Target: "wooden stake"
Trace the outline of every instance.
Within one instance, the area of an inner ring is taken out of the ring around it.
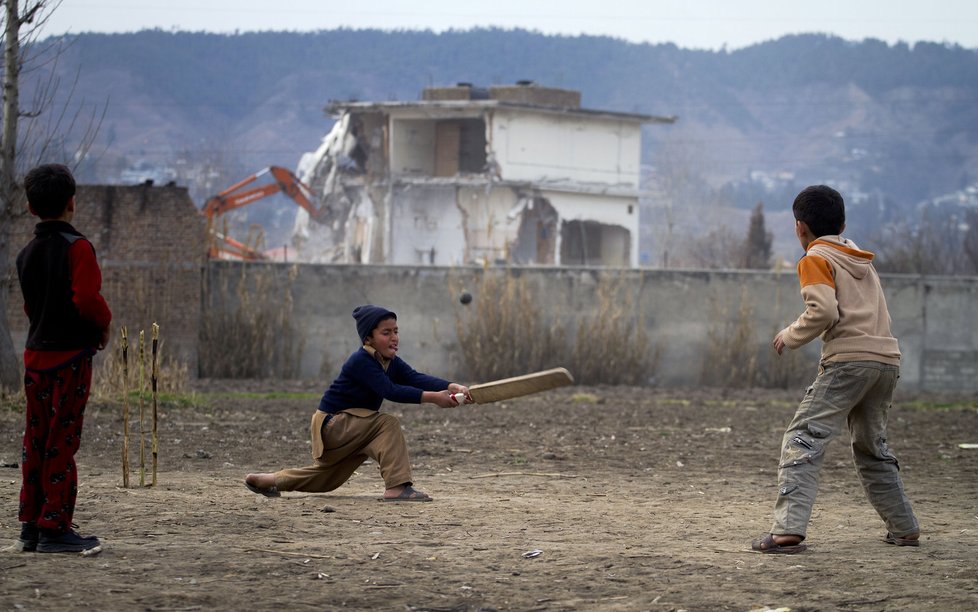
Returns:
[[[152,359],[151,378],[152,400],[152,435],[151,439],[152,451],[152,475],[151,486],[156,486],[157,482],[158,450],[157,421],[158,422],[157,396],[158,392],[158,356],[159,326],[155,321],[152,325]]]
[[[128,377],[128,347],[127,330],[126,326],[122,326],[121,331],[121,344],[123,379],[123,447],[122,452],[123,488],[129,488],[129,400]]]
[[[145,365],[145,337],[144,330],[140,330],[139,335],[139,432],[140,436],[139,451],[139,482],[140,486],[145,486],[145,438],[144,413]]]

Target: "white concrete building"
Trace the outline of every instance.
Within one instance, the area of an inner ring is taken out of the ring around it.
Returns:
[[[520,81],[517,85],[477,88],[464,83],[454,87],[425,89],[419,102],[337,102],[327,108],[338,120],[317,151],[304,155],[296,174],[319,196],[323,213],[314,221],[303,211],[296,222],[295,235],[301,261],[449,265],[476,263],[636,266],[638,262],[638,206],[642,124],[672,122],[675,118],[581,109],[579,92],[548,88]]]

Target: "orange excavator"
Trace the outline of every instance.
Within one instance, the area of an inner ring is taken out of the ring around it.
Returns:
[[[319,218],[323,210],[313,205],[312,191],[287,169],[277,166],[269,166],[229,187],[208,199],[203,206],[203,212],[207,219],[207,227],[209,239],[208,254],[210,258],[233,258],[251,261],[269,259],[264,253],[230,237],[219,231],[215,224],[217,217],[230,211],[250,204],[280,192],[289,197],[309,213],[312,218]],[[242,189],[255,182],[266,174],[270,174],[275,181],[267,184],[246,189]]]

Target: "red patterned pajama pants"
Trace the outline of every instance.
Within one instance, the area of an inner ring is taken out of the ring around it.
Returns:
[[[25,374],[25,392],[27,400],[25,433],[23,439],[22,468],[23,483],[20,495],[19,518],[20,522],[34,522],[41,528],[68,531],[71,527],[77,493],[77,475],[74,457],[79,448],[85,407],[89,394],[92,372],[92,356],[85,356],[58,370],[40,372],[27,370]]]

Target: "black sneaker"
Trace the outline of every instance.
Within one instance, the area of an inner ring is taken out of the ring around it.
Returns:
[[[95,536],[87,536],[83,537],[77,534],[73,529],[66,532],[44,529],[40,529],[39,537],[36,548],[36,552],[47,553],[72,552],[80,552],[100,546],[100,540]]]
[[[36,550],[38,543],[38,528],[35,523],[22,523],[22,527],[19,539],[13,549],[25,552],[32,552]]]

